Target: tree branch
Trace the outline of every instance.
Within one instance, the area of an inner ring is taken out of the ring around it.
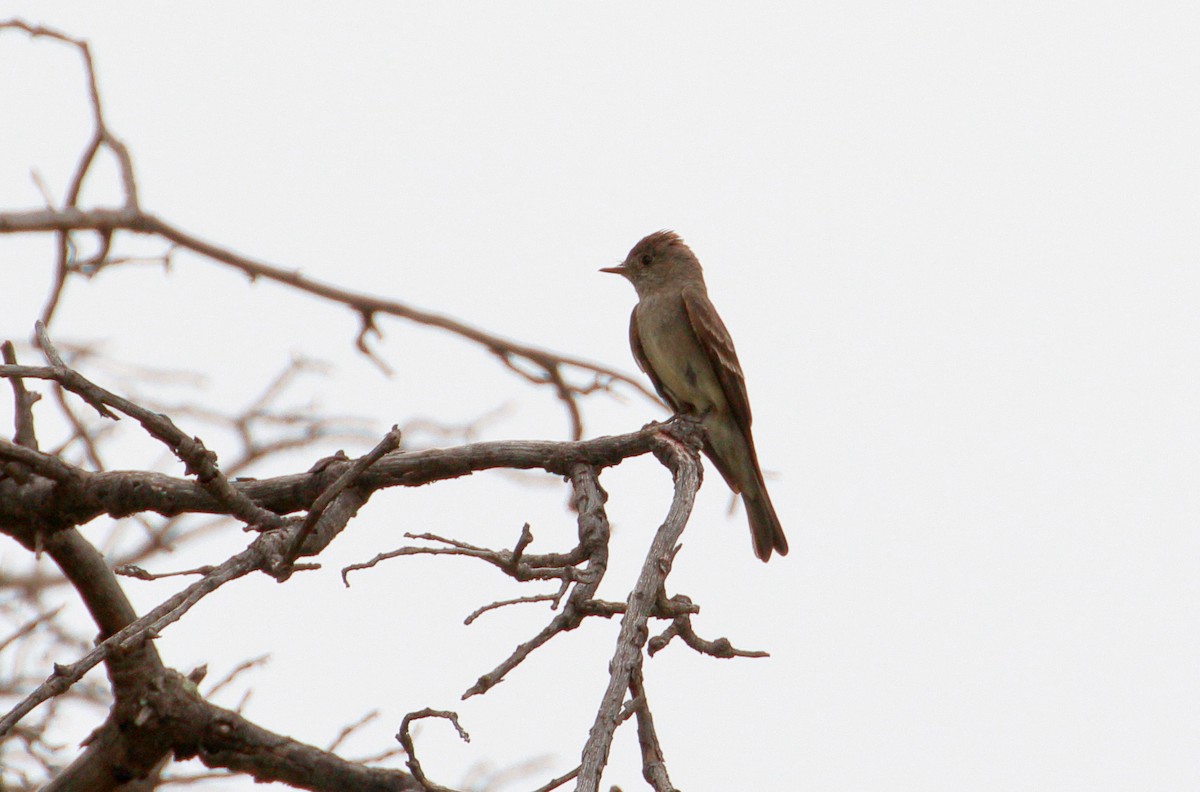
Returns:
[[[51,519],[53,524],[83,524],[105,513],[118,518],[140,512],[152,512],[168,516],[186,513],[228,514],[229,507],[196,482],[147,471],[83,471],[0,439],[0,457],[39,466],[45,475],[79,479],[69,493],[57,492],[35,480],[23,487],[8,479],[0,479],[0,531],[38,519]],[[498,468],[543,470],[553,475],[569,475],[573,465],[582,464],[603,468],[649,452],[656,428],[646,428],[636,432],[581,441],[500,441],[475,443],[450,448],[390,453],[361,475],[356,486],[371,491],[390,486],[417,486]],[[280,515],[307,509],[352,463],[335,460],[316,470],[258,480],[230,481],[232,489],[261,508]],[[8,375],[7,366],[0,366],[0,377]]]
[[[610,663],[610,680],[582,753],[581,770],[577,787],[577,792],[598,792],[602,770],[606,764],[625,694],[635,676],[641,673],[642,649],[648,638],[647,624],[665,582],[678,541],[687,524],[702,477],[698,451],[703,432],[695,422],[685,420],[672,425],[679,436],[667,431],[657,433],[654,454],[672,471],[675,483],[673,499],[665,521],[656,533],[636,584],[628,598],[613,659]]]
[[[121,231],[159,237],[175,245],[241,271],[253,280],[260,278],[284,284],[300,291],[345,305],[368,319],[365,327],[374,328],[374,315],[387,315],[443,330],[484,347],[506,365],[536,384],[551,385],[571,416],[573,438],[582,436],[582,424],[576,397],[608,388],[611,383],[620,382],[655,402],[659,401],[640,381],[609,367],[506,339],[455,319],[399,302],[345,289],[309,278],[295,270],[289,270],[244,256],[196,237],[137,207],[95,208],[86,210],[70,207],[0,213],[0,234],[11,233],[92,231],[108,235]],[[592,384],[585,386],[569,384],[562,374],[567,368],[593,375]],[[533,378],[514,365],[514,361],[522,361],[542,373]],[[360,334],[357,346],[365,350],[365,338]]]

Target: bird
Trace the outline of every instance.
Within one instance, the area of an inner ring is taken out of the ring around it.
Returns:
[[[763,478],[751,432],[752,417],[744,377],[730,334],[708,296],[701,266],[695,254],[675,231],[661,230],[640,239],[620,265],[599,270],[629,279],[639,297],[630,317],[629,340],[636,363],[650,378],[657,392],[677,414],[697,418],[705,430],[704,451],[734,493],[741,495],[745,506],[756,556],[766,563],[775,551],[786,556],[789,547]]]

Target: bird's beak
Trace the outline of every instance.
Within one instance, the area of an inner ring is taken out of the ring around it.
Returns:
[[[626,268],[622,264],[621,266],[602,268],[598,271],[602,272],[616,274],[624,276],[627,272]]]

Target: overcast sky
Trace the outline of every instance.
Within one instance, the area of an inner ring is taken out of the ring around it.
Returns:
[[[673,781],[685,790],[1106,790],[1199,788],[1200,475],[1200,13],[1194,3],[543,3],[292,3],[17,2],[4,9],[91,40],[111,127],[131,147],[145,208],[203,237],[321,280],[447,313],[513,338],[633,371],[625,333],[633,289],[596,269],[616,263],[643,234],[665,227],[681,233],[705,265],[710,294],[734,336],[746,372],[760,456],[793,552],[764,566],[753,557],[742,513],[728,516],[728,490],[711,470],[669,582],[702,605],[698,631],[772,653],[769,660],[714,661],[674,646],[648,663],[647,682]],[[477,605],[524,592],[465,562],[399,559],[340,585],[339,568],[403,544],[403,530],[427,530],[509,547],[528,520],[542,550],[563,548],[575,530],[557,481],[485,476],[377,497],[312,572],[287,583],[241,580],[208,599],[159,641],[167,662],[184,669],[206,662],[216,678],[246,657],[272,652],[246,713],[267,728],[321,745],[370,708],[383,717],[351,750],[386,746],[405,712],[426,707],[459,709],[472,744],[431,722],[417,740],[427,772],[454,785],[467,765],[547,756],[545,769],[503,791],[532,788],[575,765],[602,690],[617,625],[597,622],[550,644],[492,693],[460,704],[458,695],[551,617],[533,604],[460,624]],[[203,370],[210,405],[236,410],[295,352],[331,362],[328,379],[306,381],[296,400],[370,417],[375,432],[417,416],[455,423],[508,404],[484,438],[565,438],[568,423],[550,393],[532,390],[475,347],[386,319],[378,351],[398,372],[387,379],[353,350],[354,316],[186,255],[172,272],[132,267],[71,284],[54,331],[64,341],[95,341],[123,362]],[[32,168],[59,198],[89,131],[77,57],[69,49],[9,32],[0,37],[0,202],[5,210],[40,206]],[[669,477],[644,458],[604,474],[616,536],[608,597],[623,597],[669,500]],[[27,339],[53,272],[48,240],[0,238],[0,337]],[[645,400],[593,398],[585,414],[588,435],[629,431],[664,414]],[[606,782],[639,789],[634,732],[620,731]],[[160,570],[222,560],[246,542],[234,528],[187,558],[164,558]],[[127,583],[143,609],[181,584]],[[109,177],[86,194],[93,204],[116,197]],[[143,466],[155,447],[143,442],[122,463]]]

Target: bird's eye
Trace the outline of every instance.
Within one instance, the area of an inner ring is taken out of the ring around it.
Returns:
[[[652,263],[653,259],[652,255],[648,254],[643,254],[640,258],[640,263],[644,266],[648,266]]]

